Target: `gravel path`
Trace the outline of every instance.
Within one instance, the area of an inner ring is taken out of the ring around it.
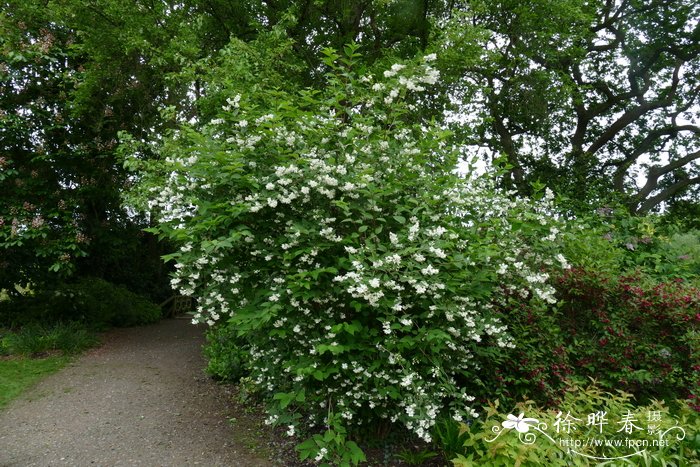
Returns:
[[[236,440],[236,427],[227,421],[231,414],[226,389],[207,378],[202,371],[204,364],[201,354],[202,330],[181,319],[170,319],[151,326],[114,330],[105,335],[103,346],[86,353],[66,368],[42,381],[25,395],[0,412],[0,466],[150,466],[267,466],[271,463],[257,457],[243,446],[244,442]]]

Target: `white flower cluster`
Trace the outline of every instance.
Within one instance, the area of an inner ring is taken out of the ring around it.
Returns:
[[[271,394],[304,387],[309,425],[323,424],[330,404],[347,423],[365,424],[368,411],[404,425],[426,441],[439,414],[448,412],[457,419],[476,416],[469,392],[479,386],[463,375],[478,377],[480,349],[488,347],[510,348],[517,344],[493,309],[516,293],[522,300],[555,301],[546,270],[567,265],[556,249],[557,229],[546,199],[534,209],[529,202],[498,194],[488,178],[456,180],[448,166],[436,177],[435,154],[457,152],[442,140],[440,128],[391,121],[388,112],[365,104],[376,98],[394,106],[403,91],[418,91],[437,82],[438,72],[427,64],[436,57],[427,55],[424,61],[410,69],[398,63],[385,72],[386,83],[363,84],[367,91],[342,119],[337,110],[320,101],[316,113],[278,111],[274,116],[247,111],[239,95],[228,102],[227,110],[236,112],[235,120],[212,123],[220,150],[177,156],[167,161],[172,174],[151,207],[160,212],[160,221],[176,230],[175,238],[185,241],[177,255],[172,287],[197,300],[196,322],[215,323],[230,319],[255,337],[250,353],[253,385]],[[525,234],[515,226],[534,225],[537,234]],[[269,423],[285,423],[291,436],[295,426],[273,416]]]
[[[383,101],[386,105],[390,105],[401,95],[404,90],[408,91],[419,92],[427,90],[424,85],[435,85],[439,80],[439,71],[427,64],[436,58],[435,54],[430,54],[424,58],[424,63],[413,69],[411,74],[406,74],[402,72],[407,68],[402,64],[395,64],[388,70],[384,71],[383,76],[386,78],[397,78],[389,85],[382,83],[375,83],[372,88],[380,97],[383,95]]]

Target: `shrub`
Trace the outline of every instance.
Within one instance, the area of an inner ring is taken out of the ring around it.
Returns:
[[[678,232],[678,226],[663,223],[664,219],[657,216],[631,216],[624,208],[601,207],[595,213],[570,219],[563,237],[563,252],[570,263],[585,269],[615,275],[635,271],[641,271],[646,275],[660,281],[677,278],[700,284],[700,237],[699,231]]]
[[[687,274],[700,278],[700,230],[692,230],[687,232],[674,232],[661,247],[665,257],[680,264],[687,270]]]
[[[697,389],[700,385],[700,291],[679,279],[663,283],[639,273],[625,276],[615,276],[596,270],[570,268],[554,280],[560,301],[556,306],[543,308],[516,301],[497,308],[503,322],[507,322],[516,344],[514,348],[505,349],[493,360],[488,373],[482,377],[482,382],[491,393],[490,397],[509,403],[528,398],[546,406],[555,406],[571,381],[583,384],[593,377],[606,391],[625,390],[644,402],[652,398],[670,400],[698,396]]]
[[[497,398],[505,402],[514,402],[525,399],[531,399],[545,405],[551,405],[557,403],[577,370],[571,363],[569,352],[570,340],[566,330],[562,326],[562,316],[561,305],[551,306],[535,306],[531,303],[519,300],[517,296],[512,296],[509,302],[495,308],[501,319],[509,324],[509,331],[516,343],[513,348],[504,349],[496,355],[488,367],[489,371],[483,373],[480,377],[483,388],[479,402],[484,405],[488,399]]]
[[[29,325],[16,332],[8,332],[0,342],[0,354],[34,356],[54,351],[59,351],[65,354],[74,354],[94,346],[98,343],[96,336],[75,322],[70,324],[43,325],[35,324]]]
[[[700,291],[684,284],[681,280],[645,283],[642,275],[611,277],[573,268],[562,276],[558,287],[565,304],[561,311],[560,329],[570,337],[566,349],[571,365],[575,367],[580,381],[594,376],[606,389],[621,389],[632,393],[643,401],[651,397],[671,399],[687,397],[700,386],[700,313]]]
[[[558,304],[542,308],[515,299],[495,309],[507,323],[517,345],[512,349],[505,349],[492,361],[491,371],[481,380],[493,397],[510,402],[527,398],[549,406],[555,405],[571,381],[583,383],[594,377],[606,390],[622,389],[634,394],[641,402],[655,397],[669,400],[694,396],[700,384],[698,371],[700,367],[699,315],[700,301],[696,285],[698,277],[688,267],[688,260],[679,261],[668,249],[687,252],[694,248],[692,235],[666,236],[656,225],[654,218],[632,218],[620,210],[604,208],[593,216],[569,220],[562,238],[562,247],[567,260],[575,266],[550,279],[557,290]]]
[[[94,328],[103,328],[113,326],[133,326],[151,323],[160,319],[160,309],[146,299],[129,291],[125,288],[96,278],[82,278],[78,282],[65,284],[56,289],[42,291],[33,295],[15,298],[0,310],[0,322],[11,327],[21,327],[28,324],[41,323],[39,324],[78,322]]]
[[[521,402],[510,412],[504,412],[497,402],[487,405],[484,418],[470,425],[462,424],[461,431],[465,439],[462,450],[452,462],[455,467],[520,465],[524,467],[555,466],[585,466],[594,465],[607,466],[634,465],[661,466],[670,465],[685,466],[696,465],[700,460],[700,415],[681,402],[672,408],[655,400],[643,406],[634,404],[631,395],[623,392],[607,393],[593,386],[587,388],[571,387],[557,409],[544,410],[531,401]],[[518,426],[528,425],[528,432],[521,432],[511,424],[503,423],[517,418],[519,413],[523,419]],[[654,441],[660,439],[667,441],[654,446]]]
[[[10,334],[7,330],[0,328],[0,356],[5,356],[10,354]]]
[[[162,160],[140,176],[151,210],[160,213],[160,233],[183,246],[169,257],[176,261],[173,287],[199,301],[195,321],[234,328],[250,349],[246,364],[253,384],[269,402],[270,423],[286,425],[291,435],[300,426],[310,427],[311,438],[300,446],[301,457],[355,463],[362,457],[351,440],[358,426],[374,426],[379,430],[398,422],[426,441],[439,414],[463,420],[477,415],[471,403],[484,389],[480,379],[502,350],[513,345],[507,322],[502,321],[495,307],[518,300],[541,308],[554,301],[548,272],[567,266],[556,245],[560,227],[553,217],[550,191],[536,202],[509,198],[496,191],[491,176],[464,179],[454,175],[461,148],[451,144],[448,135],[437,123],[415,120],[420,91],[437,81],[437,73],[426,60],[392,66],[378,77],[356,75],[353,66],[354,48],[350,47],[345,58],[327,50],[326,65],[331,69],[324,92],[307,90],[296,95],[270,90],[270,107],[253,106],[243,95],[231,96],[218,119],[196,129],[184,125],[161,147]],[[238,340],[213,344],[237,346]],[[136,158],[128,165],[142,167]]]
[[[207,360],[207,372],[217,379],[235,382],[239,381],[243,377],[249,375],[249,368],[247,367],[248,355],[250,349],[245,340],[239,337],[237,331],[234,326],[228,325],[224,325],[209,329],[207,333],[207,343],[204,349],[204,353]]]

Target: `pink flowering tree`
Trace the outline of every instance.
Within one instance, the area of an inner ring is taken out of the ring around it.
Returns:
[[[198,302],[194,321],[233,328],[248,345],[249,384],[270,403],[268,423],[284,425],[291,436],[301,431],[308,439],[299,446],[300,456],[327,462],[359,462],[364,455],[350,438],[358,426],[400,424],[427,442],[439,416],[463,420],[479,415],[473,401],[482,391],[478,375],[499,352],[518,344],[496,310],[498,304],[514,298],[547,307],[555,301],[547,272],[568,266],[556,247],[558,223],[551,213],[551,192],[534,202],[498,194],[491,175],[458,177],[456,169],[463,152],[439,122],[422,119],[417,111],[440,79],[430,55],[371,74],[355,70],[356,49],[350,46],[343,56],[326,50],[327,77],[322,89],[290,93],[264,89],[257,95],[230,95],[217,118],[203,125],[183,125],[161,145],[162,161],[144,166],[137,156],[126,164],[140,170],[142,207],[158,215],[160,234],[178,242],[181,248],[168,257],[176,263],[171,285]],[[270,105],[260,105],[265,94]]]

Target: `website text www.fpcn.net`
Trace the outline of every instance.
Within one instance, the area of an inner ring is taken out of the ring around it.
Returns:
[[[669,440],[661,439],[647,440],[649,439],[609,439],[589,437],[590,438],[581,439],[563,438],[559,439],[559,445],[562,447],[578,448],[585,447],[622,447],[640,449],[638,448],[655,447],[669,447]]]

